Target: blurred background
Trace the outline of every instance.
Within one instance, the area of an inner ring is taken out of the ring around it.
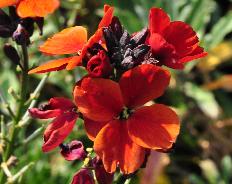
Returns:
[[[137,184],[232,184],[232,178],[232,94],[232,12],[232,0],[119,0],[115,1],[97,0],[61,0],[61,7],[53,14],[45,18],[44,31],[43,37],[39,35],[39,31],[35,31],[31,39],[32,43],[29,48],[30,62],[30,67],[36,66],[50,59],[48,56],[43,56],[37,49],[48,37],[64,28],[76,25],[81,25],[87,27],[90,35],[94,33],[103,13],[102,7],[106,3],[115,6],[115,15],[119,17],[125,28],[131,33],[136,32],[148,25],[148,17],[149,9],[154,6],[163,8],[170,16],[172,20],[179,20],[184,21],[191,25],[198,34],[202,45],[209,54],[203,59],[188,63],[183,71],[171,70],[173,77],[169,88],[164,95],[156,101],[174,107],[181,119],[181,131],[173,150],[169,153],[152,152],[147,164],[147,168],[140,170],[130,183]],[[42,129],[32,142],[24,144],[16,150],[15,155],[18,159],[18,168],[22,167],[30,162],[36,163],[24,175],[21,179],[21,184],[38,184],[42,183],[51,184],[64,184],[69,183],[72,177],[82,164],[78,162],[67,162],[60,155],[58,149],[45,155],[41,150],[42,141]],[[38,104],[42,104],[52,97],[57,96],[64,96],[72,98],[72,92],[73,85],[82,71],[77,69],[69,72],[65,71],[51,73],[41,93]],[[9,92],[9,87],[17,91],[19,87],[18,73],[16,65],[6,58],[2,49],[5,43],[14,43],[9,39],[0,39],[0,86],[1,92],[11,105],[16,101]],[[69,139],[77,139],[83,141],[87,147],[92,147],[92,143],[87,139],[81,123],[79,121]],[[19,141],[42,126],[46,126],[48,122],[32,120],[22,133],[18,135]],[[31,75],[29,89],[31,93],[44,75]],[[0,114],[6,114],[5,109],[1,103]]]

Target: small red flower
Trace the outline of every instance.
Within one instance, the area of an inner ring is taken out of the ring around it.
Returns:
[[[61,154],[65,159],[69,161],[78,160],[83,160],[87,155],[84,149],[84,147],[82,143],[83,142],[77,141],[72,141],[67,145],[60,145],[61,149]]]
[[[129,174],[134,172],[141,166],[144,161],[146,153],[146,149],[166,149],[171,148],[179,132],[180,126],[178,117],[175,112],[166,106],[161,104],[157,104],[150,106],[142,106],[147,102],[161,96],[169,83],[170,77],[169,72],[157,66],[150,64],[143,64],[125,72],[122,76],[118,83],[108,79],[92,78],[84,78],[81,83],[76,86],[74,90],[74,97],[79,111],[84,115],[84,122],[88,137],[94,141],[94,149],[97,154],[102,160],[106,171],[111,173],[115,171],[118,165],[124,174]]]
[[[40,51],[46,54],[52,55],[75,54],[74,56],[50,61],[36,68],[29,71],[29,74],[36,73],[43,73],[52,71],[56,71],[65,69],[70,70],[74,69],[76,66],[80,66],[82,64],[82,60],[86,53],[88,48],[92,46],[96,43],[102,43],[102,28],[108,26],[111,22],[113,15],[114,8],[106,5],[104,7],[104,16],[98,25],[98,29],[94,35],[90,37],[87,42],[87,31],[84,27],[80,26],[70,27],[72,28],[67,28],[56,34],[51,38],[46,41],[41,47],[40,45]]]
[[[77,172],[74,176],[72,181],[71,184],[95,184],[92,173],[87,169],[81,169],[81,170]]]
[[[153,57],[157,60],[159,65],[165,65],[172,68],[177,69],[182,69],[185,63],[190,61],[196,59],[206,56],[207,54],[199,45],[199,41],[195,31],[192,28],[192,27],[185,23],[180,21],[175,21],[171,22],[169,17],[162,9],[158,8],[150,8],[149,22],[150,36],[148,40],[150,46],[151,45]]]
[[[106,51],[100,50],[97,55],[94,56],[88,61],[87,66],[87,71],[89,72],[89,76],[92,77],[100,77],[104,78],[110,76],[112,72],[112,67],[111,67],[109,59],[105,52]]]
[[[21,17],[23,18],[28,17],[45,17],[46,15],[51,13],[55,11],[59,6],[59,0],[1,0],[0,3],[0,8],[3,8],[8,6],[12,6],[16,5],[17,9],[17,14]]]
[[[60,97],[56,97],[50,99],[48,104],[47,104],[41,108],[33,108],[29,109],[29,111],[30,115],[34,118],[44,119],[55,118],[48,126],[45,131],[44,134],[44,143],[42,147],[42,151],[46,152],[50,151],[60,145],[68,135],[69,135],[73,128],[78,117],[77,113],[73,110],[77,107],[68,99]]]

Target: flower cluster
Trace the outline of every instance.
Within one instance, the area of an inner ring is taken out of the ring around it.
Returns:
[[[50,61],[30,71],[29,73],[42,73],[64,69],[71,70],[78,66],[84,66],[88,74],[76,83],[73,92],[74,103],[67,99],[58,97],[50,99],[49,103],[40,108],[34,108],[29,110],[32,117],[44,119],[55,118],[45,131],[44,138],[43,151],[47,152],[59,146],[62,154],[67,160],[84,159],[87,155],[83,150],[83,145],[77,141],[72,142],[66,146],[63,142],[73,129],[77,118],[83,119],[87,135],[94,143],[93,147],[99,162],[92,160],[89,164],[97,172],[101,164],[101,169],[97,174],[107,176],[108,181],[113,179],[109,173],[114,173],[118,167],[123,174],[130,174],[135,172],[143,165],[150,150],[165,151],[170,149],[178,136],[180,128],[180,121],[176,113],[169,107],[162,104],[145,105],[150,101],[162,96],[169,84],[171,75],[163,66],[175,69],[183,69],[186,62],[206,56],[204,50],[200,47],[197,35],[189,25],[180,21],[171,22],[169,17],[161,8],[151,8],[149,16],[149,26],[131,35],[121,24],[118,18],[113,15],[114,8],[105,4],[104,11],[104,16],[100,22],[97,30],[93,36],[88,39],[85,27],[77,26],[65,29],[47,40],[40,48],[41,53],[52,55],[71,55],[64,58]],[[94,183],[91,174],[88,169],[84,168],[74,176],[73,183],[78,183],[81,174],[90,183]]]

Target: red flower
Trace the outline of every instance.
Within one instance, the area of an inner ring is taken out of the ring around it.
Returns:
[[[63,70],[64,69],[71,70],[78,66],[82,64],[82,59],[86,53],[88,48],[94,45],[94,43],[100,43],[102,38],[102,28],[108,26],[112,20],[114,8],[106,5],[104,7],[104,12],[105,12],[104,16],[98,25],[98,29],[94,35],[87,40],[87,32],[85,28],[81,26],[77,26],[69,28],[67,28],[56,34],[51,38],[46,41],[41,47],[40,45],[40,51],[46,54],[52,55],[75,54],[75,56],[50,61],[36,68],[29,71],[29,74],[36,73],[43,73],[53,71]]]
[[[68,135],[69,135],[73,128],[78,117],[77,113],[73,110],[77,107],[70,100],[65,98],[60,97],[56,97],[50,99],[48,104],[47,104],[41,108],[33,108],[29,109],[29,111],[30,115],[34,118],[44,119],[55,118],[51,123],[52,124],[49,124],[44,133],[44,143],[42,147],[42,151],[46,152],[50,151],[61,144]]]
[[[67,145],[63,145],[63,144],[59,147],[61,147],[61,154],[65,159],[69,161],[78,160],[83,160],[87,155],[84,149],[84,147],[82,143],[83,142],[77,141],[73,141],[71,142]]]
[[[75,87],[74,92],[74,97],[79,111],[83,114],[86,131],[89,138],[94,141],[94,149],[97,154],[102,160],[106,171],[111,173],[115,171],[118,165],[124,174],[134,173],[142,164],[145,158],[146,148],[151,149],[167,149],[171,147],[179,132],[179,120],[175,112],[166,106],[161,104],[157,104],[150,106],[142,106],[147,102],[162,95],[165,89],[169,85],[170,76],[169,72],[157,66],[150,64],[143,64],[124,73],[118,83],[108,79],[92,78],[84,78],[80,84]]]
[[[100,50],[97,55],[93,56],[88,62],[87,65],[87,71],[88,71],[90,76],[93,77],[106,77],[110,76],[112,72],[112,68],[110,64],[109,58],[108,57],[105,53],[105,51],[101,50]]]
[[[59,6],[59,0],[1,0],[0,3],[0,8],[4,8],[4,7],[16,5],[17,9],[17,14],[21,17],[23,18],[28,17],[44,17],[48,14],[49,14],[56,10]]]
[[[87,169],[81,169],[81,170],[77,172],[73,178],[72,182],[70,183],[73,184],[95,184],[92,173]]]
[[[190,61],[196,59],[206,56],[207,54],[199,45],[199,41],[197,36],[192,27],[185,23],[180,21],[175,21],[171,22],[169,17],[162,9],[158,8],[151,8],[149,18],[149,22],[150,36],[148,41],[151,46],[152,50],[153,57],[158,61],[160,65],[165,65],[172,68],[177,69],[182,69],[185,63]]]

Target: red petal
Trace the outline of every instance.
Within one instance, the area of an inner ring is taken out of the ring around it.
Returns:
[[[124,101],[127,107],[132,108],[143,105],[143,104],[160,96],[164,93],[164,91],[168,85],[169,84],[170,76],[169,72],[165,70],[160,67],[150,64],[143,64],[128,71],[123,74],[119,82]]]
[[[56,55],[65,54],[71,54],[79,52],[83,47],[87,40],[87,32],[85,28],[81,26],[77,26],[73,27],[67,28],[58,33],[56,33],[53,37],[48,39],[41,47],[40,45],[40,51],[47,54],[52,54]]]
[[[32,109],[28,109],[29,113],[30,113],[31,117],[41,119],[47,119],[56,117],[63,113],[62,110],[58,109],[52,110],[41,110],[37,108],[30,108]]]
[[[98,26],[98,30],[100,28],[109,26],[109,25],[111,22],[113,16],[114,8],[108,5],[105,5],[104,8],[104,15]]]
[[[74,61],[78,63],[80,63],[80,56],[75,56],[73,57],[65,58],[49,61],[47,63],[40,65],[40,66],[29,71],[28,74],[39,73],[44,73],[53,71],[57,71],[65,69],[68,64],[74,62]]]
[[[169,26],[165,29],[164,34],[165,39],[171,44],[175,47],[175,49],[179,56],[181,58],[188,55],[189,54],[196,48],[199,42],[198,38],[196,34],[192,28],[187,24],[183,22],[179,21],[174,21],[176,22],[171,22]]]
[[[118,164],[123,173],[125,174],[129,174],[135,172],[142,164],[144,160],[145,156],[145,149],[141,148],[141,147],[134,143],[133,143],[128,134],[126,122],[123,122],[116,120],[107,124],[99,133],[96,138],[94,142],[94,149],[97,155],[102,159],[104,167],[105,167],[106,171],[111,173],[115,171]]]
[[[54,97],[50,99],[48,105],[49,105],[51,109],[60,109],[64,111],[71,110],[74,108],[75,108],[75,104],[70,100],[66,98],[62,97]]]
[[[89,118],[84,118],[84,124],[87,135],[90,140],[94,141],[95,138],[99,132],[107,123],[108,122],[104,122],[100,121],[98,122],[88,119]]]
[[[50,151],[60,145],[64,140],[71,132],[75,124],[76,120],[78,117],[76,113],[74,112],[68,112],[59,116],[56,119],[55,118],[51,124],[49,124],[44,133],[44,143],[42,147],[43,152],[47,152]]]
[[[71,184],[95,184],[93,177],[91,173],[88,169],[80,169],[74,176],[72,181]]]
[[[186,57],[180,59],[179,61],[180,63],[184,63],[197,59],[201,58],[206,56],[207,54],[208,53],[204,52],[204,49],[198,46],[194,51],[187,56],[184,56]]]
[[[98,121],[108,121],[112,119],[114,117],[118,116],[121,111],[123,107],[122,97],[121,94],[119,86],[116,82],[113,81],[108,79],[92,78],[85,78],[81,83],[81,84],[76,86],[74,90],[74,95],[75,101],[78,107],[78,110],[86,117],[93,120]]]
[[[170,24],[170,19],[168,15],[160,8],[152,8],[150,9],[149,20],[149,28],[152,34],[153,33],[158,33],[162,34],[163,30]]]
[[[16,5],[18,1],[19,0],[1,0],[0,3],[0,8],[3,8],[9,6]]]
[[[43,17],[55,11],[59,6],[59,0],[20,0],[19,4],[17,8],[17,12],[19,16],[23,18],[28,17]]]
[[[128,123],[128,128],[129,134],[132,140],[137,144],[143,147],[153,149],[166,149],[170,148],[175,141],[177,136],[179,133],[180,126],[178,117],[175,112],[166,106],[161,104],[157,104],[147,107],[143,107],[135,111],[127,121]]]

